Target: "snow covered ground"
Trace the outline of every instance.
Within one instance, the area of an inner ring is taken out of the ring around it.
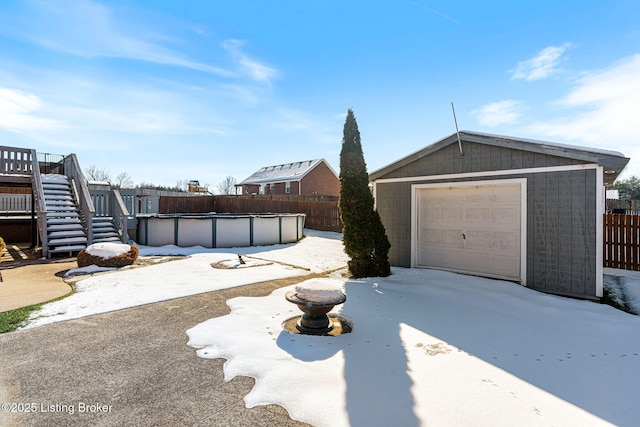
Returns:
[[[296,244],[241,248],[209,249],[201,247],[181,248],[176,246],[152,247],[139,246],[141,256],[158,256],[160,262],[163,256],[188,256],[182,259],[139,268],[127,268],[79,280],[74,286],[77,292],[66,298],[46,305],[32,314],[25,328],[107,312],[165,300],[264,281],[333,270],[346,266],[347,259],[342,249],[341,235],[337,233],[322,233],[306,230],[306,237]],[[113,268],[85,267],[72,270],[66,274],[106,272]],[[244,266],[239,263],[238,254],[243,254]],[[211,264],[220,264],[222,268],[213,268]]]
[[[242,374],[256,378],[256,386],[245,399],[247,406],[277,403],[286,408],[293,418],[319,426],[410,425],[638,425],[640,385],[640,318],[605,305],[544,294],[511,283],[433,270],[394,268],[391,277],[354,280],[333,277],[343,288],[348,301],[334,309],[353,323],[353,333],[335,337],[302,336],[284,331],[281,323],[301,313],[283,297],[293,286],[275,290],[270,296],[258,298],[240,297],[228,301],[231,314],[202,323],[187,331],[190,344],[201,358],[227,358],[224,368],[226,380]],[[238,266],[237,253],[226,250],[189,249],[191,257],[167,263],[97,275],[77,282],[78,293],[44,307],[30,326],[181,296],[271,279],[330,270],[346,265],[339,234],[309,232],[309,236],[297,244],[235,249],[247,255],[247,267]],[[606,270],[639,302],[640,275],[618,270]],[[142,255],[185,255],[184,249],[171,248],[141,248]],[[212,268],[216,262],[232,268]],[[243,335],[227,333],[231,330],[243,330]]]

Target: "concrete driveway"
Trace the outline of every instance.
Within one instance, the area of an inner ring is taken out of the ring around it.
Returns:
[[[83,318],[0,335],[0,403],[4,404],[0,413],[0,426],[246,426],[297,426],[302,424],[291,420],[283,408],[275,405],[246,409],[242,398],[252,389],[254,380],[245,376],[228,382],[223,381],[223,360],[207,360],[197,357],[194,349],[186,346],[187,339],[186,330],[210,318],[226,315],[229,311],[225,300],[239,296],[263,296],[282,286],[292,283],[290,278],[197,295]],[[232,330],[228,333],[242,334],[242,330]]]

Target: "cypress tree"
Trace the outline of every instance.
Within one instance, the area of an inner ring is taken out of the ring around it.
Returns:
[[[362,149],[359,130],[353,111],[349,108],[344,127],[342,146],[340,156],[340,180],[341,186],[339,204],[339,208],[343,225],[343,240],[345,251],[349,257],[348,265],[351,273],[354,277],[388,276],[391,272],[388,260],[388,252],[390,245],[378,212],[374,210],[374,200],[369,185],[369,180]]]

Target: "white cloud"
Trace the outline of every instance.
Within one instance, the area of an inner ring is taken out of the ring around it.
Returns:
[[[42,101],[35,94],[12,89],[0,87],[0,128],[14,132],[18,132],[28,130],[47,130],[58,129],[64,127],[62,123],[56,120],[40,117],[34,114],[43,107]]]
[[[570,43],[566,43],[561,46],[550,46],[543,49],[534,57],[528,60],[519,62],[514,70],[511,70],[512,75],[511,79],[523,79],[527,81],[532,81],[544,79],[556,74],[559,70],[560,58],[571,45]]]
[[[234,75],[230,70],[191,60],[179,51],[166,46],[170,43],[178,44],[181,42],[169,38],[159,29],[145,27],[143,20],[139,15],[132,23],[126,22],[125,14],[116,15],[113,10],[97,2],[89,0],[75,1],[37,2],[30,12],[30,19],[9,23],[14,31],[30,41],[54,50],[81,57],[115,57],[185,68],[228,77]]]
[[[301,135],[302,140],[314,141],[314,143],[332,146],[339,144],[342,136],[340,132],[341,126],[339,121],[324,117],[318,117],[301,111],[290,109],[279,109],[274,116],[270,118],[269,125],[279,131],[288,133]],[[342,116],[339,120],[343,120]]]
[[[451,22],[456,24],[460,24],[460,21],[449,16],[441,12],[440,11],[425,5],[418,2],[413,3],[415,4],[427,11],[431,13],[439,16]]]
[[[565,117],[561,117],[553,121],[533,124],[530,129],[535,132],[569,141],[576,141],[604,148],[621,151],[627,156],[636,157],[630,164],[631,173],[640,175],[640,169],[637,158],[640,158],[640,119],[638,115],[638,107],[640,103],[640,53],[620,61],[605,69],[586,74],[577,81],[577,86],[565,97],[556,103],[561,107],[565,107],[569,109]]]
[[[493,102],[473,111],[472,114],[475,115],[480,125],[492,127],[508,124],[512,124],[518,121],[521,117],[520,108],[521,102],[514,100],[501,100],[503,101]]]
[[[263,64],[244,53],[242,49],[245,43],[242,40],[230,39],[222,42],[222,47],[229,52],[237,63],[242,73],[248,75],[253,80],[260,82],[268,83],[278,75],[277,71],[275,69]]]

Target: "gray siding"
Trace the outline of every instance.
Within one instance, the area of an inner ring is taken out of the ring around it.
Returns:
[[[501,176],[499,170],[548,167],[584,163],[580,161],[502,147],[463,142],[464,158],[461,159],[457,144],[452,144],[404,166],[378,179],[427,176],[487,171],[496,171],[495,176],[467,179],[463,181],[509,178],[527,178],[527,269],[526,274],[527,286],[547,292],[586,297],[595,297],[596,287],[597,224],[596,197],[596,173],[595,169]],[[376,183],[376,204],[391,244],[389,257],[393,266],[411,267],[411,185],[425,182],[418,180],[411,182]],[[428,183],[455,182],[461,180],[429,180]]]
[[[411,183],[389,183],[376,186],[376,207],[384,226],[391,245],[389,253],[389,260],[391,265],[403,267],[411,267]]]
[[[419,176],[424,176],[505,170],[570,165],[584,163],[573,159],[551,156],[543,154],[512,149],[504,147],[493,146],[462,141],[464,156],[461,158],[457,143],[451,144],[439,150],[380,177],[380,179]]]
[[[596,240],[596,170],[582,170],[580,171],[545,173],[526,175],[528,192],[527,257],[527,281],[529,287],[549,292],[569,295],[594,296],[596,291],[596,266],[595,262],[597,253]]]

